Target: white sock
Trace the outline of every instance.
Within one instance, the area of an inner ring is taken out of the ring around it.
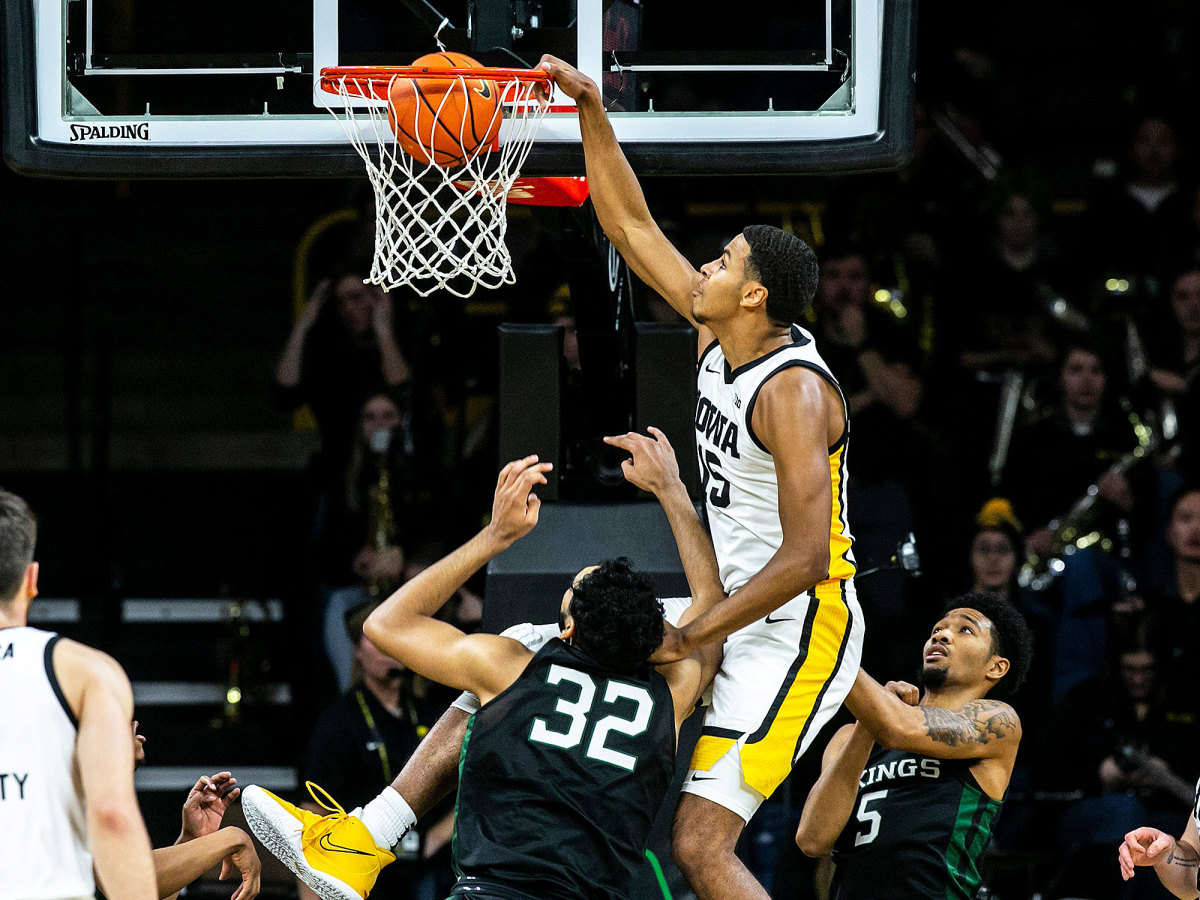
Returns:
[[[389,786],[365,806],[355,810],[351,813],[362,821],[379,847],[390,849],[400,842],[404,835],[416,822],[417,817],[399,792]]]

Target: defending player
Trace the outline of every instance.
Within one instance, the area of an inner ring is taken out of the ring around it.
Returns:
[[[374,643],[408,667],[438,681],[474,692],[484,706],[474,715],[462,747],[454,856],[460,877],[454,893],[486,898],[557,900],[628,898],[653,818],[665,794],[673,771],[677,731],[716,670],[720,652],[710,647],[655,670],[647,660],[661,642],[665,622],[649,581],[616,560],[583,570],[563,596],[560,640],[550,640],[536,655],[516,640],[485,634],[467,635],[432,616],[476,570],[536,525],[540,503],[531,490],[550,467],[531,457],[504,467],[498,480],[491,523],[475,538],[401,588],[367,620],[365,631]],[[242,804],[255,834],[324,898],[366,897],[380,867],[392,859],[359,819],[340,814],[319,818],[251,785]],[[677,488],[661,496],[695,597],[687,616],[700,614],[723,598],[711,545],[676,474]]]
[[[776,789],[851,687],[860,658],[863,626],[853,584],[854,564],[845,500],[848,409],[836,381],[816,351],[812,336],[794,324],[810,305],[818,281],[816,256],[802,240],[765,224],[747,227],[725,247],[720,257],[696,271],[660,231],[607,120],[599,90],[593,82],[562,61],[546,55],[540,63],[562,91],[577,101],[590,193],[603,230],[634,272],[698,328],[700,341],[696,437],[714,546],[728,600],[681,629],[669,629],[659,660],[676,659],[696,646],[728,637],[702,736],[694,754],[674,830],[674,857],[702,900],[768,897],[734,853],[738,837],[763,800]]]
[[[27,625],[28,611],[37,591],[39,565],[33,561],[37,524],[25,501],[0,489],[0,774],[0,798],[5,812],[0,817],[0,900],[93,897],[96,879],[107,896],[143,900],[158,898],[149,838],[138,807],[133,780],[134,759],[130,751],[131,687],[121,667],[107,654]]]
[[[1140,827],[1128,833],[1118,851],[1122,878],[1127,881],[1134,877],[1136,866],[1152,866],[1162,885],[1177,897],[1192,900],[1200,895],[1197,873],[1200,869],[1200,781],[1198,781],[1191,814],[1185,827],[1184,835],[1179,840],[1153,827]]]
[[[837,868],[832,896],[840,900],[905,898],[973,898],[980,883],[978,861],[987,846],[1009,782],[1021,737],[1020,721],[1011,706],[988,695],[1012,693],[1024,679],[1030,663],[1031,641],[1027,626],[1015,608],[994,595],[969,594],[958,598],[935,626],[924,648],[922,676],[925,692],[903,682],[890,682],[885,689],[861,670],[845,703],[859,721],[837,731],[824,753],[822,774],[808,795],[795,840],[805,855],[819,857],[833,851]]]

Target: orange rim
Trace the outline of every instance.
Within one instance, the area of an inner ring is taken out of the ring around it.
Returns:
[[[323,91],[336,94],[345,89],[347,93],[362,97],[387,101],[388,86],[395,78],[403,78],[417,81],[458,77],[473,79],[482,79],[498,82],[541,83],[548,91],[552,86],[552,78],[542,69],[532,69],[481,67],[367,66],[339,66],[322,68],[319,84]]]

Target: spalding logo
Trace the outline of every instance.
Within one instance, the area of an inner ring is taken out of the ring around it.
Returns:
[[[150,141],[149,122],[127,124],[115,125],[89,125],[71,124],[70,129],[70,141],[74,142],[105,139]]]

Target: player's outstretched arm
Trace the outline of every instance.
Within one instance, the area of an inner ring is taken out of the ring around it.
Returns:
[[[529,661],[530,652],[516,641],[487,634],[467,635],[455,626],[432,617],[476,571],[536,526],[541,502],[532,491],[535,485],[546,483],[545,474],[552,466],[533,455],[507,465],[500,472],[494,496],[492,519],[475,537],[401,587],[367,618],[363,632],[376,646],[412,670],[442,684],[474,692],[484,704],[510,684]]]
[[[874,742],[872,735],[860,723],[839,728],[823,754],[821,775],[811,789],[803,809],[796,835],[796,844],[807,857],[820,858],[830,852],[853,812],[860,778],[869,758]]]
[[[699,328],[691,313],[691,293],[700,275],[668,240],[652,217],[639,184],[623,153],[608,121],[599,88],[592,80],[561,59],[546,54],[538,65],[553,77],[557,87],[577,102],[589,190],[598,219],[607,236],[637,275],[671,304],[674,309]]]
[[[956,710],[910,705],[897,694],[903,690],[916,690],[909,684],[891,683],[885,688],[860,669],[854,685],[846,700],[846,707],[874,736],[877,741],[890,749],[903,750],[941,759],[1015,758],[1022,732],[1020,721],[1012,706],[999,700],[983,699],[971,701]]]
[[[662,506],[674,536],[692,596],[692,603],[676,624],[682,627],[726,598],[719,574],[719,568],[711,540],[698,516],[680,476],[676,454],[666,435],[658,428],[649,426],[649,436],[631,432],[624,435],[604,437],[605,442],[631,453],[631,457],[622,463],[623,474],[630,483],[653,494]]]
[[[1136,866],[1152,866],[1164,887],[1177,897],[1192,900],[1200,894],[1197,877],[1200,865],[1200,841],[1194,816],[1190,816],[1183,837],[1177,840],[1170,835],[1150,827],[1142,827],[1128,833],[1119,848],[1118,854],[1122,878],[1128,880],[1134,877]]]
[[[88,831],[97,877],[106,896],[137,900],[158,900],[149,836],[138,808],[133,778],[134,757],[130,750],[130,726],[133,705],[131,685],[120,665],[108,655],[72,641],[62,640],[54,647],[52,663],[72,710],[77,710],[78,726],[76,752],[86,805]]]
[[[726,597],[719,575],[719,569],[711,540],[698,516],[680,476],[674,450],[666,436],[660,429],[650,426],[650,436],[633,433],[605,438],[606,442],[629,452],[632,457],[622,463],[623,474],[630,483],[654,494],[662,506],[674,536],[692,596],[692,603],[679,618],[677,625],[681,627],[708,611]],[[687,656],[661,668],[676,698],[677,725],[682,723],[715,675],[721,660],[721,643],[711,642],[692,647]],[[677,629],[666,623],[666,634],[672,634]]]

